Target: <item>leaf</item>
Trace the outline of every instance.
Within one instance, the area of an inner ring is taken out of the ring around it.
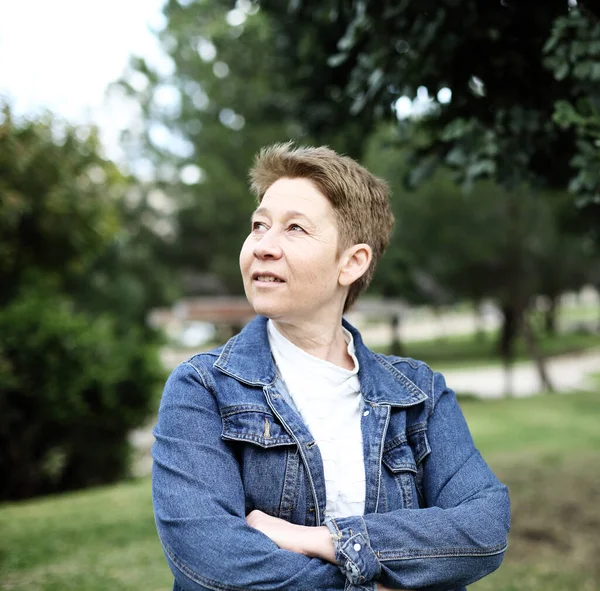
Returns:
[[[474,178],[486,175],[491,175],[495,173],[496,169],[496,165],[494,161],[490,159],[483,159],[477,161],[470,165],[467,169],[467,173],[469,177]]]
[[[582,79],[586,79],[591,74],[592,68],[591,69],[592,64],[588,61],[584,61],[576,65],[573,71],[573,75],[577,78]]]
[[[565,79],[569,71],[569,67],[568,63],[564,62],[563,62],[555,69],[554,74],[555,79],[560,81],[561,80]]]
[[[349,56],[348,52],[339,52],[341,53],[334,54],[328,57],[327,62],[330,67],[335,68],[346,62]]]

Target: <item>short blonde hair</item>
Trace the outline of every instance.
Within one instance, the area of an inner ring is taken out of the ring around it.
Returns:
[[[294,147],[292,142],[264,147],[256,157],[249,174],[251,188],[259,203],[270,186],[281,178],[303,178],[311,181],[331,203],[337,220],[340,239],[340,251],[355,244],[366,243],[372,248],[372,261],[366,272],[350,286],[344,307],[344,312],[348,310],[371,282],[376,265],[388,246],[394,222],[389,202],[390,191],[386,182],[376,177],[351,158],[339,154],[327,147]]]

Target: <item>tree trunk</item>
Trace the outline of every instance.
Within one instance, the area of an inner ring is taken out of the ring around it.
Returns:
[[[482,343],[485,341],[486,334],[485,327],[485,321],[483,309],[482,307],[483,305],[481,301],[476,301],[474,304],[474,309],[476,326],[475,337],[476,341]]]
[[[499,346],[499,352],[504,364],[506,381],[505,386],[505,394],[508,398],[513,395],[512,371],[514,360],[514,349],[515,341],[520,329],[520,324],[522,316],[522,308],[512,303],[510,304],[503,304],[501,308],[504,320],[502,325]]]
[[[558,300],[557,296],[549,296],[549,307],[545,312],[544,317],[545,331],[548,336],[552,336],[556,335],[556,320],[558,304]]]
[[[391,347],[390,351],[392,355],[400,356],[404,356],[404,348],[400,339],[399,328],[400,322],[400,318],[398,314],[396,314],[391,317],[391,328],[392,336]]]
[[[522,314],[522,310],[517,306],[513,304],[504,304],[501,308],[503,319],[499,344],[499,353],[503,360],[512,362],[514,359],[514,348],[515,340],[519,332]]]
[[[554,390],[547,371],[546,361],[541,353],[536,341],[535,337],[525,311],[522,320],[523,333],[529,354],[536,366],[542,386],[549,392],[554,392]]]

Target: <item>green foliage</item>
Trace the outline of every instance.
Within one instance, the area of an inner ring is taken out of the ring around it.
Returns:
[[[554,122],[563,129],[574,129],[577,135],[576,152],[569,162],[577,173],[571,181],[569,187],[572,192],[579,196],[579,204],[583,206],[590,203],[600,204],[600,93],[598,89],[600,85],[600,21],[592,19],[579,10],[572,10],[569,14],[556,20],[551,35],[544,48],[546,56],[544,62],[546,67],[552,71],[556,79],[568,81],[573,89],[572,95],[555,103]]]
[[[542,3],[513,1],[491,3],[484,0],[444,0],[439,2],[408,0],[341,1],[292,0],[284,2],[261,0],[260,5],[276,22],[277,34],[288,40],[312,44],[312,54],[326,54],[338,94],[353,102],[350,111],[368,120],[394,116],[392,106],[399,97],[416,98],[419,88],[426,89],[431,100],[419,116],[419,126],[427,130],[427,140],[416,149],[411,175],[413,181],[425,178],[436,165],[445,164],[455,169],[457,179],[469,188],[476,179],[490,178],[510,191],[525,184],[559,191],[567,188],[588,199],[598,192],[598,146],[593,142],[597,131],[600,25],[590,10],[594,2],[578,2],[582,10],[570,9],[567,0],[554,0]],[[600,208],[591,206],[583,212],[582,225],[592,229]],[[293,73],[312,66],[301,53],[296,52]],[[563,117],[565,104],[570,104],[580,117],[570,123]],[[438,100],[439,90],[451,89],[451,102]],[[589,121],[582,129],[581,118]]]
[[[133,329],[126,335],[119,335],[109,314],[93,318],[75,311],[70,300],[39,284],[23,288],[0,313],[0,440],[0,468],[5,475],[0,486],[0,498],[20,498],[37,494],[110,482],[128,473],[128,449],[124,442],[129,431],[146,418],[151,409],[152,397],[147,394],[154,391],[163,378],[155,346],[143,344],[139,333]]]
[[[20,123],[14,120],[9,109],[6,105],[1,112],[0,139],[0,288],[0,302],[5,302],[12,297],[25,277],[34,270],[41,270],[58,285],[63,286],[65,282],[81,275],[98,253],[110,243],[118,229],[118,214],[114,198],[120,182],[120,172],[98,155],[98,142],[94,131],[80,140],[77,134],[83,135],[83,131],[68,127],[50,119],[38,122]]]
[[[18,498],[112,481],[128,474],[128,433],[149,416],[156,391],[164,379],[157,353],[158,337],[144,323],[150,306],[164,302],[168,291],[156,284],[168,276],[155,256],[158,239],[149,228],[131,219],[132,209],[127,201],[132,191],[131,181],[100,156],[95,132],[69,126],[49,117],[40,121],[15,120],[6,106],[0,126],[0,450],[0,468],[4,476],[0,484],[0,498]]]
[[[594,269],[598,266],[598,258],[586,239],[563,227],[564,210],[571,204],[566,192],[548,192],[540,194],[525,186],[508,191],[488,181],[476,181],[470,192],[463,192],[454,184],[448,170],[440,168],[426,181],[420,182],[415,190],[406,190],[406,180],[410,166],[406,144],[400,149],[393,127],[385,126],[371,137],[365,156],[366,165],[373,171],[388,180],[392,189],[392,206],[396,219],[396,225],[387,256],[382,261],[374,279],[374,288],[388,297],[398,294],[414,303],[428,302],[437,306],[463,299],[476,302],[492,298],[502,307],[517,301],[522,307],[535,293],[555,297],[564,291],[577,289],[587,282],[595,281]],[[416,144],[420,139],[414,136],[411,141]]]

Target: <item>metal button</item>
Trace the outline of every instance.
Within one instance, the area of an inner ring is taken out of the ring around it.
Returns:
[[[357,552],[361,550],[361,545],[359,543],[355,543],[353,547],[353,549]]]
[[[369,410],[367,410],[363,412],[363,416],[365,416],[365,417],[369,415]]]

